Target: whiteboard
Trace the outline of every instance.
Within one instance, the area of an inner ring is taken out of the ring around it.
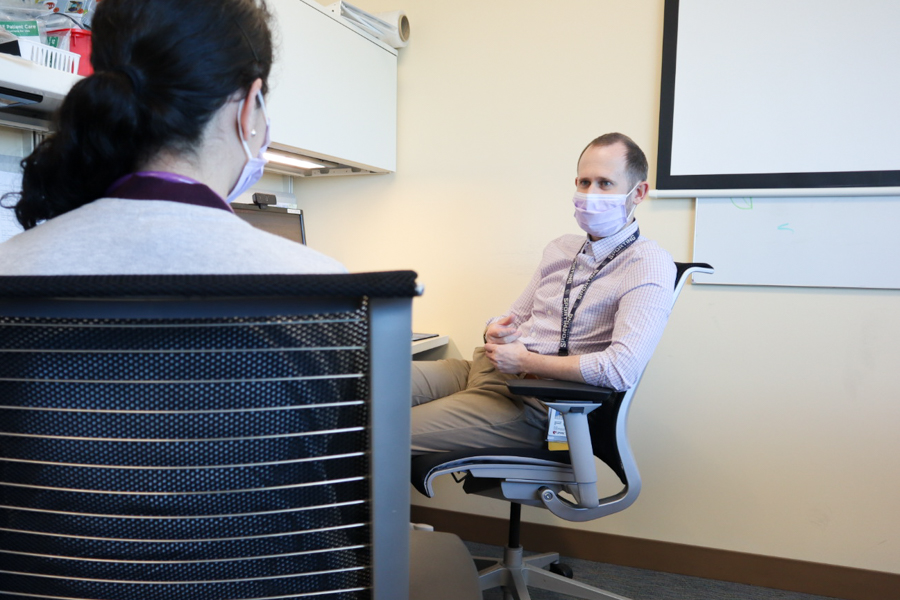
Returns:
[[[695,283],[751,285],[900,289],[900,197],[873,196],[869,197],[697,198],[693,261],[711,263],[716,268],[713,275],[694,275]]]
[[[894,63],[900,55],[900,37],[896,31],[900,18],[900,2],[893,0],[666,0],[658,178],[659,189],[742,189],[900,186],[900,120],[896,116],[896,100],[900,95],[900,77]]]

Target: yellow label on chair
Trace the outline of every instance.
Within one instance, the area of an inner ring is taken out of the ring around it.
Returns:
[[[548,431],[546,440],[548,443],[548,449],[552,451],[559,450],[568,450],[567,436],[563,417],[561,413],[551,407],[548,407]]]

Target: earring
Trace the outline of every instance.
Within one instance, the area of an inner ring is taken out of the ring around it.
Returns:
[[[251,131],[251,137],[255,137],[257,134],[256,130],[254,129],[252,130]]]

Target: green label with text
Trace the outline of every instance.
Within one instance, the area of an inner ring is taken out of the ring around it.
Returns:
[[[21,38],[39,38],[39,33],[37,21],[0,21],[0,26],[10,33]]]

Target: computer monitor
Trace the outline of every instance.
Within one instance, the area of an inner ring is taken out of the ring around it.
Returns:
[[[265,206],[259,206],[255,204],[244,204],[232,203],[231,207],[238,216],[257,228],[301,244],[306,244],[305,228],[303,215],[303,211],[299,209],[287,208],[269,205]]]

